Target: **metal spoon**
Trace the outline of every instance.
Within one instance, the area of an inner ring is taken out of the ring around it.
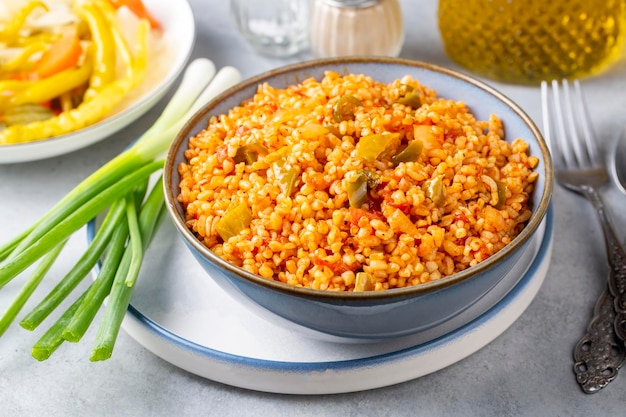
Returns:
[[[598,299],[595,306],[592,320],[589,324],[585,334],[576,345],[574,352],[576,363],[574,367],[577,379],[583,391],[590,394],[601,390],[617,377],[618,370],[623,364],[626,358],[626,313],[623,308],[616,308],[616,303],[609,288],[618,286],[626,282],[626,269],[618,271],[610,270],[609,285]],[[620,190],[626,194],[626,128],[612,150],[610,161],[610,169],[614,179]]]

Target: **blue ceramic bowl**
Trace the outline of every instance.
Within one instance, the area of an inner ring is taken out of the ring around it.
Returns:
[[[164,173],[165,198],[169,215],[189,249],[211,278],[236,299],[247,304],[270,319],[311,335],[350,341],[369,341],[408,336],[416,337],[420,341],[427,341],[453,330],[473,320],[495,305],[516,285],[536,256],[544,234],[544,218],[548,210],[553,186],[553,171],[548,149],[540,132],[531,119],[512,101],[491,87],[466,75],[425,63],[401,59],[353,57],[310,61],[276,69],[249,79],[230,89],[211,101],[188,122],[175,139],[167,155]],[[541,159],[537,170],[540,174],[532,200],[533,214],[524,230],[511,244],[479,265],[445,278],[418,286],[377,292],[331,292],[296,287],[268,280],[245,271],[224,261],[202,244],[185,225],[183,208],[177,201],[179,178],[177,168],[188,145],[188,139],[202,130],[211,116],[223,113],[255,94],[258,84],[268,82],[276,88],[285,87],[309,77],[321,78],[327,69],[343,73],[364,73],[379,81],[390,82],[409,74],[424,84],[436,90],[440,96],[464,101],[479,119],[487,120],[491,113],[497,114],[504,123],[507,138],[521,137],[530,143],[531,153]]]

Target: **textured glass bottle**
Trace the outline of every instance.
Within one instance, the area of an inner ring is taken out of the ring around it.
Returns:
[[[535,84],[543,79],[562,78],[578,78],[600,72],[621,57],[626,31],[626,0],[440,0],[438,9],[439,27],[447,54],[456,62],[477,74],[501,81],[525,84]]]

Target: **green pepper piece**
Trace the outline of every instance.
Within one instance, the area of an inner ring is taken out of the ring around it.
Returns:
[[[372,291],[374,288],[374,278],[369,274],[365,272],[357,272],[355,282],[354,292]]]
[[[436,205],[440,207],[444,205],[446,197],[445,192],[445,188],[443,182],[443,178],[441,175],[426,181],[425,186],[425,190],[426,196],[432,200]]]
[[[408,144],[402,151],[392,157],[392,161],[396,166],[403,162],[415,162],[419,157],[423,149],[424,145],[422,141],[418,139],[415,139]]]
[[[350,207],[359,208],[365,203],[367,197],[368,187],[368,183],[369,179],[367,174],[363,171],[358,173],[355,181],[351,182],[348,182],[347,187],[348,198],[349,198]]]
[[[495,206],[496,209],[502,209],[504,206],[506,199],[506,192],[507,188],[506,184],[500,181],[496,181],[497,186],[497,190],[498,200],[496,205]]]
[[[275,176],[282,191],[286,196],[290,196],[292,192],[299,175],[297,170],[290,165],[283,157],[272,164],[272,168]]]
[[[408,84],[404,84],[404,83],[400,85],[400,89],[402,90],[402,96],[414,91],[414,87]]]
[[[366,175],[367,179],[367,184],[369,189],[372,189],[376,187],[380,184],[381,180],[381,174],[367,170],[363,170],[363,173]]]
[[[234,158],[234,163],[239,163],[243,162],[247,165],[250,165],[258,160],[259,155],[267,155],[268,151],[265,147],[259,144],[249,144],[238,148],[236,154]]]
[[[418,109],[422,104],[421,96],[419,92],[414,91],[410,91],[402,97],[397,100],[397,103],[405,105],[410,107],[414,109]]]
[[[329,133],[340,139],[341,139],[343,135],[341,133],[338,127],[335,125],[328,124],[323,126],[327,129]]]
[[[226,241],[232,237],[237,235],[244,230],[250,225],[252,218],[252,213],[245,202],[243,202],[233,207],[229,207],[228,209],[216,225],[216,230],[222,239]]]
[[[356,156],[369,162],[373,162],[382,154],[391,151],[395,152],[395,148],[398,146],[399,140],[399,133],[385,133],[381,134],[373,134],[364,136],[360,138],[356,146]]]
[[[351,95],[347,95],[341,97],[336,103],[334,107],[334,111],[333,116],[334,120],[338,123],[344,121],[353,119],[356,108],[364,105],[355,97]]]

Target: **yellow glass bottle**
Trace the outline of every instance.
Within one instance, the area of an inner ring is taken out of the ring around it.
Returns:
[[[480,75],[500,81],[522,84],[536,84],[543,79],[578,78],[601,72],[621,57],[626,33],[626,0],[439,0],[438,21],[443,43],[448,56],[462,66]]]

